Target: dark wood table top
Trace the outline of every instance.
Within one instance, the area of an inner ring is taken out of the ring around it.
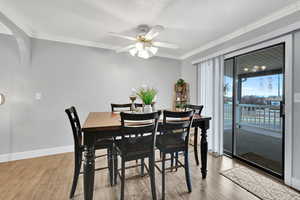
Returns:
[[[121,125],[120,119],[120,115],[119,113],[105,112],[90,112],[82,128],[83,131],[86,132],[100,131],[111,130],[116,130],[120,129]],[[210,120],[211,118],[212,117],[207,117],[196,115],[194,118],[194,120]]]

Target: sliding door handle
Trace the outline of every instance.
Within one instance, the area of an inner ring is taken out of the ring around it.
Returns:
[[[281,100],[280,102],[280,117],[284,117],[285,115],[285,105]]]

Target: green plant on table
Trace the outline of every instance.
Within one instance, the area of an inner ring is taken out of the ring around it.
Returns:
[[[138,89],[137,93],[136,93],[138,97],[142,100],[145,105],[151,105],[153,102],[157,94],[157,90],[153,88],[145,87],[140,87],[142,88]]]

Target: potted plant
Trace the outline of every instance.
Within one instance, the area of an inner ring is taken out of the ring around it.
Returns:
[[[145,86],[139,88],[136,94],[142,101],[144,105],[144,112],[152,112],[152,104],[157,94],[157,90],[156,89]]]
[[[177,80],[179,81],[176,82],[176,87],[179,92],[181,92],[183,89],[183,85],[184,87],[185,81],[181,78]]]

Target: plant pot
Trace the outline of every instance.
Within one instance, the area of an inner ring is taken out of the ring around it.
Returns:
[[[144,105],[143,109],[145,113],[151,113],[152,111],[152,106],[150,105]]]
[[[177,86],[177,90],[178,92],[182,92],[183,91],[183,87],[181,86]]]

